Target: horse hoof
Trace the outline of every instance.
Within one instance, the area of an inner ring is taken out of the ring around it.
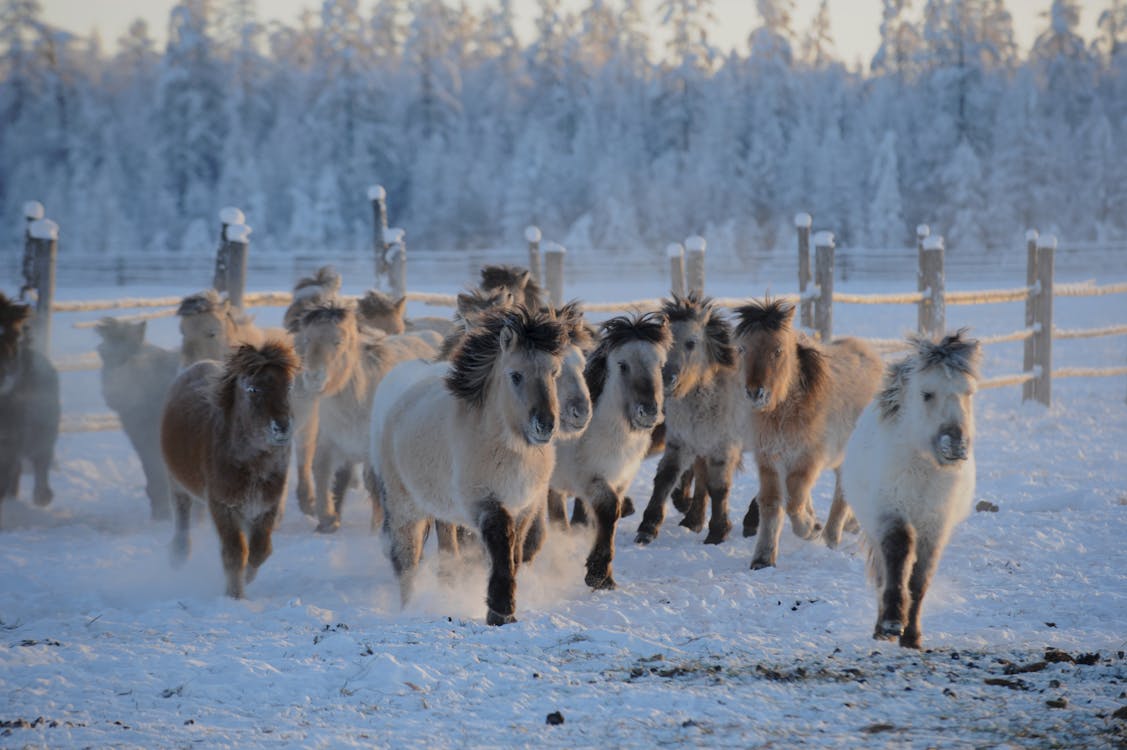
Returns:
[[[688,512],[691,506],[691,497],[686,497],[675,492],[672,496],[672,504],[675,510],[683,514]]]
[[[334,533],[339,530],[341,523],[339,518],[332,519],[325,519],[319,522],[315,530],[318,533],[329,534]]]
[[[822,534],[822,540],[829,549],[836,549],[840,542],[840,535],[829,533],[827,528]]]
[[[486,621],[489,626],[500,626],[517,622],[517,620],[514,614],[502,614],[490,609],[487,614],[487,619]]]
[[[851,517],[844,525],[844,530],[849,533],[855,534],[860,532],[860,525],[855,517]]]
[[[585,578],[586,584],[594,590],[613,590],[617,588],[617,584],[611,575],[594,575],[589,573]]]
[[[299,493],[298,498],[298,502],[299,508],[303,514],[312,517],[316,517],[316,502],[314,497],[307,497]]]
[[[704,526],[703,519],[698,520],[686,516],[680,520],[678,525],[686,528],[695,533],[701,532]]]
[[[902,637],[904,633],[903,626],[901,622],[894,620],[882,620],[877,625],[873,637],[877,640],[895,640]]]
[[[190,543],[186,540],[174,540],[170,550],[170,561],[173,567],[180,567],[187,561],[190,551]]]
[[[921,648],[921,634],[910,629],[906,629],[899,639],[899,646],[906,648],[919,649]]]
[[[751,570],[759,570],[771,567],[775,567],[774,563],[760,558],[756,558],[751,562],[750,567]]]
[[[745,523],[742,528],[742,536],[745,538],[753,537],[757,535],[758,527],[758,523],[753,524],[749,524]]]
[[[628,495],[627,497],[623,497],[620,508],[620,518],[624,518],[635,514],[636,510],[633,500]]]
[[[703,544],[719,545],[725,542],[732,527],[730,522],[725,521],[723,524],[714,526],[710,524],[709,532]]]
[[[656,539],[657,532],[644,531],[640,529],[637,533],[634,540],[635,543],[641,545],[647,545]]]
[[[54,497],[53,492],[50,488],[36,488],[34,492],[34,502],[37,506],[42,507],[49,505],[52,501]]]

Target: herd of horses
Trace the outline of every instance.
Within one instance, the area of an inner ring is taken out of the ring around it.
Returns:
[[[516,620],[516,570],[536,557],[548,534],[565,533],[573,522],[594,525],[594,539],[586,561],[586,583],[594,589],[614,589],[615,528],[634,508],[626,494],[647,455],[662,453],[634,542],[647,545],[659,535],[670,496],[684,526],[701,532],[710,499],[707,544],[722,544],[730,534],[729,497],[734,475],[749,455],[759,475],[758,491],[743,519],[742,534],[756,537],[751,569],[775,566],[785,514],[795,535],[836,547],[844,528],[863,532],[879,594],[875,637],[920,647],[919,607],[951,530],[969,511],[975,481],[972,402],[980,347],[962,331],[935,340],[911,338],[909,355],[888,365],[860,339],[819,342],[795,329],[793,305],[774,299],[750,300],[730,317],[703,295],[671,296],[659,309],[614,317],[594,327],[575,302],[553,310],[526,268],[487,265],[478,285],[460,294],[453,318],[404,318],[405,303],[373,290],[354,302],[340,295],[341,278],[328,266],[297,283],[281,329],[264,330],[213,290],[184,298],[178,309],[182,347],[173,352],[145,343],[145,323],[103,319],[99,325],[103,393],[140,458],[153,518],[174,518],[173,564],[189,555],[193,502],[207,505],[219,536],[228,595],[239,598],[271,552],[271,535],[284,509],[288,474],[295,465],[297,504],[327,534],[340,528],[340,508],[350,488],[359,485],[370,499],[373,529],[382,529],[404,603],[410,599],[425,540],[435,530],[441,566],[472,550],[483,550],[490,567],[486,596],[489,625]],[[28,307],[0,297],[0,498],[16,496],[22,458],[35,467],[37,504],[51,502],[47,473],[58,431],[58,376],[29,342]],[[836,472],[833,502],[824,528],[814,514],[810,489],[827,468]]]

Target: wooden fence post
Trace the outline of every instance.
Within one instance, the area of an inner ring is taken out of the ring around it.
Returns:
[[[814,238],[816,256],[815,263],[815,283],[818,288],[818,295],[814,309],[814,317],[815,329],[823,343],[829,343],[832,339],[833,317],[832,313],[834,276],[834,258],[835,242],[833,232],[821,231],[816,234]]]
[[[919,304],[919,331],[922,335],[933,337],[944,333],[945,323],[944,241],[942,235],[929,235],[923,242],[923,250],[920,254],[921,265],[919,273],[924,289],[925,297]]]
[[[372,247],[374,266],[377,280],[389,272],[387,254],[388,247],[386,238],[388,227],[388,219],[386,197],[386,190],[380,185],[376,184],[368,187],[367,196],[372,205],[374,222]]]
[[[404,297],[407,293],[407,250],[404,230],[400,228],[389,228],[386,233],[384,241],[388,248],[386,255],[388,266],[389,290],[393,298]]]
[[[245,224],[245,216],[241,210],[232,206],[222,208],[219,212],[219,217],[221,224],[220,239],[213,276],[213,288],[218,292],[228,291],[228,268],[229,260],[227,256],[227,231],[230,226]]]
[[[33,248],[36,289],[36,310],[33,326],[33,346],[42,353],[49,356],[50,348],[52,307],[54,299],[57,257],[58,225],[49,219],[42,218],[35,221],[28,227],[29,241]]]
[[[686,295],[686,278],[684,252],[684,247],[679,243],[670,243],[667,247],[667,254],[670,264],[671,294],[683,297]]]
[[[705,286],[705,260],[706,240],[697,234],[687,238],[684,244],[686,251],[686,284],[688,293],[695,292],[703,297]]]
[[[225,239],[222,253],[226,262],[225,286],[230,304],[237,308],[243,308],[247,276],[247,257],[251,228],[244,224],[227,224],[224,233]]]
[[[566,251],[565,247],[553,242],[544,245],[544,258],[546,281],[549,298],[549,304],[554,308],[558,308],[564,304],[564,262]]]
[[[812,305],[810,300],[801,299],[805,293],[811,280],[810,245],[810,234],[812,222],[812,216],[807,213],[799,213],[794,216],[794,221],[797,233],[798,267],[798,287],[800,296],[800,325],[808,329],[813,326]]]
[[[1040,373],[1034,380],[1034,396],[1036,400],[1047,406],[1051,405],[1051,381],[1052,359],[1054,261],[1057,238],[1051,234],[1039,238],[1037,245],[1037,282],[1038,287],[1035,317],[1035,350],[1036,366],[1040,368]]]
[[[1026,280],[1027,286],[1031,291],[1037,282],[1037,265],[1039,232],[1035,229],[1029,229],[1026,234],[1027,252],[1027,273]],[[1036,364],[1035,335],[1024,340],[1023,372],[1032,373]],[[1036,321],[1036,309],[1037,297],[1030,291],[1026,298],[1025,311],[1025,325],[1026,329],[1032,329]],[[1022,384],[1022,401],[1027,401],[1035,398],[1035,382],[1027,381]]]
[[[926,240],[930,234],[930,229],[928,225],[921,224],[916,227],[917,247],[917,292],[923,292],[928,288],[924,277],[925,256],[924,258]],[[917,331],[924,332],[928,322],[925,316],[924,302],[918,304],[918,312]]]
[[[25,245],[21,268],[23,279],[19,292],[19,298],[24,301],[28,292],[35,290],[37,286],[35,275],[36,269],[36,262],[35,247],[31,240],[30,228],[33,223],[44,218],[44,206],[37,201],[28,201],[23,204],[23,212],[25,219]]]
[[[542,237],[540,229],[534,225],[529,225],[525,230],[525,238],[528,244],[529,262],[529,268],[534,282],[539,285],[543,285],[544,281],[543,269],[541,262],[540,244]]]

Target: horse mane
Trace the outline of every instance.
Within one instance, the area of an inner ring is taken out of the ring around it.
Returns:
[[[29,305],[17,303],[0,291],[0,359],[6,361],[15,357],[18,350],[22,328],[31,315],[31,310]]]
[[[361,317],[368,318],[395,314],[397,310],[399,299],[394,299],[389,295],[375,289],[370,289],[358,302],[358,311]]]
[[[961,328],[953,334],[946,335],[937,342],[920,335],[911,335],[908,340],[915,348],[915,352],[902,359],[891,364],[886,368],[882,388],[877,397],[881,420],[895,420],[899,415],[903,401],[903,397],[912,374],[942,366],[947,373],[958,372],[977,379],[978,375],[977,369],[981,354],[979,341],[965,338],[968,328]]]
[[[607,375],[607,360],[611,351],[628,343],[639,341],[668,349],[671,344],[672,337],[667,320],[663,314],[658,312],[648,312],[629,316],[618,316],[605,321],[602,325],[601,341],[588,359],[584,373],[593,405],[597,404],[605,386]]]
[[[776,332],[789,328],[794,312],[794,306],[785,300],[777,299],[766,299],[761,301],[753,300],[746,305],[736,308],[735,312],[740,317],[736,329],[736,335],[741,337],[759,331]]]
[[[694,290],[685,296],[674,294],[672,299],[664,301],[661,311],[671,323],[689,321],[700,322],[704,324],[705,340],[709,360],[724,367],[733,367],[736,363],[731,327],[721,313],[716,309],[712,298],[703,296]]]
[[[481,289],[486,292],[501,288],[522,292],[524,297],[524,305],[530,309],[537,309],[542,305],[543,290],[533,278],[530,270],[519,266],[496,264],[483,266],[480,272],[481,278]]]
[[[589,351],[593,348],[595,341],[591,330],[584,317],[581,301],[573,300],[563,306],[551,312],[563,327],[570,343],[585,352]]]
[[[305,295],[301,292],[308,290],[305,294],[318,294],[323,292],[330,296],[339,293],[342,285],[342,278],[332,265],[325,265],[316,270],[313,276],[303,277],[296,282],[294,289],[294,299]]]
[[[236,390],[239,378],[245,376],[254,377],[267,368],[282,368],[288,380],[293,379],[300,368],[300,360],[290,344],[280,339],[269,339],[260,348],[249,344],[243,344],[229,354],[225,362],[214,391],[215,404],[225,415],[234,407]]]
[[[453,352],[449,372],[445,379],[448,390],[456,397],[476,407],[483,407],[494,365],[501,351],[500,338],[502,330],[509,329],[515,335],[515,346],[529,352],[543,352],[556,357],[560,355],[566,343],[564,328],[559,322],[540,312],[532,312],[520,305],[510,308],[487,311],[474,328],[470,330]]]
[[[183,317],[220,311],[224,306],[225,300],[221,299],[219,293],[213,289],[200,292],[184,297],[181,301],[176,312],[177,316]]]
[[[356,316],[354,311],[349,307],[331,301],[319,304],[305,311],[300,320],[300,326],[305,326],[320,323],[328,323],[336,325]]]

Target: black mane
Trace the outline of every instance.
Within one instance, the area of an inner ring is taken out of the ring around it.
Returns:
[[[736,329],[736,335],[741,337],[759,331],[777,332],[790,326],[794,311],[794,306],[788,302],[778,299],[772,300],[768,299],[762,301],[754,300],[736,309],[739,320]]]
[[[601,327],[601,339],[596,349],[588,359],[584,374],[591,395],[592,403],[597,404],[605,385],[607,377],[607,360],[611,351],[628,343],[639,341],[668,349],[672,339],[667,320],[663,314],[655,312],[648,312],[640,315],[620,316],[605,321]]]

